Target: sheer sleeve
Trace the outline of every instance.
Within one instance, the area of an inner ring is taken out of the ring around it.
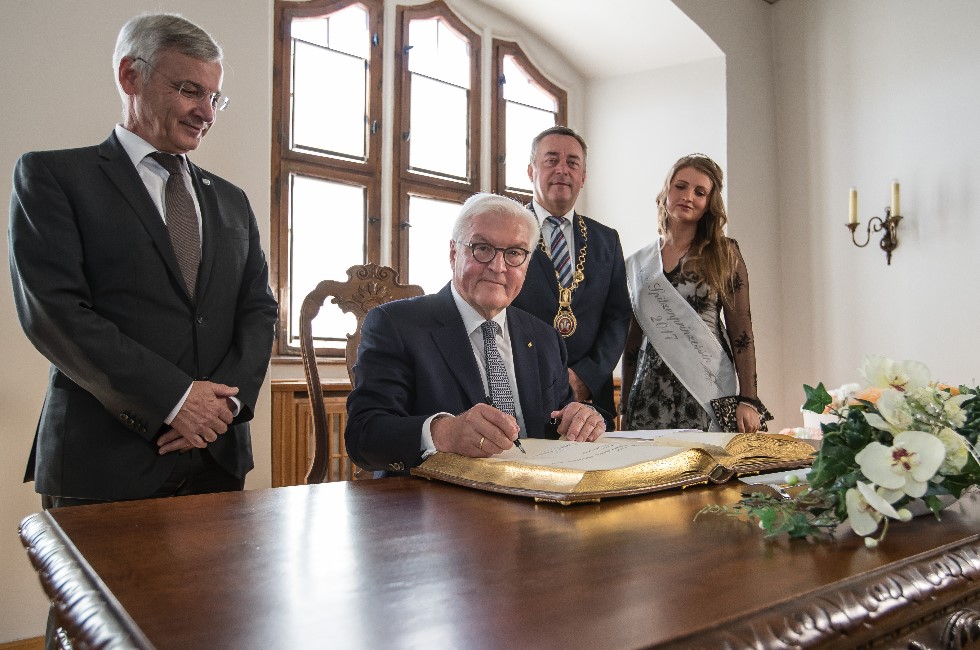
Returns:
[[[638,323],[634,314],[631,319],[622,360],[622,377],[620,401],[618,410],[620,414],[625,414],[629,393],[635,380],[638,358],[644,335]]]
[[[758,400],[755,344],[753,332],[749,293],[749,284],[747,268],[736,241],[729,239],[734,251],[736,262],[735,274],[733,280],[733,294],[732,305],[724,307],[725,324],[734,357],[734,363],[739,382],[739,395]]]

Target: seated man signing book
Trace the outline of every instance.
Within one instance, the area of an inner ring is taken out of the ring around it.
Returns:
[[[472,457],[488,457],[513,447],[518,437],[564,437],[577,441],[593,441],[605,431],[604,419],[592,406],[576,402],[568,381],[566,348],[556,329],[510,304],[523,287],[530,253],[540,236],[537,221],[523,206],[505,197],[478,193],[464,203],[453,227],[449,250],[452,281],[436,294],[386,303],[371,310],[363,322],[355,372],[355,386],[347,401],[346,449],[351,460],[366,470],[406,471],[437,450]]]

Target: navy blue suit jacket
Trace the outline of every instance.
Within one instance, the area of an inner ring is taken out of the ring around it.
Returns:
[[[25,477],[41,494],[116,501],[150,496],[170,476],[177,454],[158,455],[155,440],[165,429],[163,422],[193,380],[209,380],[238,387],[242,409],[229,430],[208,447],[216,462],[241,479],[253,466],[248,423],[268,366],[278,309],[268,285],[268,266],[261,248],[256,220],[243,190],[191,164],[190,172],[200,205],[202,222],[202,257],[194,300],[187,295],[166,226],[130,158],[113,133],[101,146],[24,154],[15,167],[10,223],[10,264],[15,304],[22,327],[36,348],[52,363],[49,383]]]
[[[421,463],[421,434],[424,421],[437,412],[461,413],[486,399],[481,372],[448,284],[438,293],[383,304],[369,311],[363,323],[355,371],[355,386],[347,400],[348,416],[345,436],[348,455],[358,466],[370,470],[403,471]],[[575,400],[567,378],[566,349],[555,329],[512,306],[506,310],[519,396],[526,429],[531,437],[556,437],[555,427],[549,423],[550,413]]]
[[[595,405],[608,414],[614,414],[612,373],[623,353],[632,311],[627,284],[623,251],[617,231],[592,219],[584,217],[587,230],[587,251],[584,272],[585,278],[573,294],[572,310],[577,320],[577,328],[574,334],[565,340],[568,352],[568,365],[590,389]],[[552,261],[549,256],[536,247],[532,256],[523,288],[513,304],[552,325],[558,309],[558,284]],[[582,237],[577,218],[573,226],[575,241],[571,251],[573,268],[577,266]],[[607,429],[613,429],[607,421]]]

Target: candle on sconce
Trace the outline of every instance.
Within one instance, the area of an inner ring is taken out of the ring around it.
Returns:
[[[900,216],[900,186],[898,181],[894,180],[892,184],[891,195],[891,210],[890,214],[893,216]]]
[[[857,199],[857,191],[855,187],[850,187],[849,206],[849,211],[848,224],[858,224]],[[893,203],[894,200],[895,194],[893,194]]]

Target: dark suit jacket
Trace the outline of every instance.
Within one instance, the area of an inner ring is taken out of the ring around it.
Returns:
[[[194,302],[187,296],[165,225],[130,159],[114,135],[97,147],[24,154],[15,168],[10,223],[10,265],[16,307],[22,327],[33,344],[52,363],[48,388],[26,474],[41,494],[109,500],[140,498],[152,494],[172,472],[176,454],[158,455],[155,440],[164,430],[163,421],[194,379],[209,380],[238,387],[242,409],[229,431],[208,447],[219,465],[240,478],[253,467],[248,424],[270,357],[277,307],[268,285],[268,271],[253,213],[243,190],[191,164],[191,173],[202,213],[202,259]]]
[[[363,323],[355,371],[355,386],[347,401],[348,417],[345,435],[348,456],[364,469],[402,471],[421,463],[421,434],[424,421],[438,411],[459,414],[486,399],[481,372],[448,283],[439,293],[386,303],[370,310]],[[549,424],[550,411],[559,409],[574,399],[567,377],[565,346],[557,332],[521,310],[511,307],[507,311],[519,398],[527,432],[531,437],[551,437],[555,435],[554,426]]]
[[[587,251],[584,272],[585,278],[573,294],[572,310],[577,320],[577,328],[574,334],[565,340],[568,351],[568,365],[590,389],[594,403],[608,414],[614,414],[612,373],[623,352],[632,311],[626,278],[624,256],[617,231],[589,218],[585,218],[587,233]],[[558,284],[551,258],[535,247],[523,288],[513,304],[552,325],[558,309]],[[575,242],[570,252],[573,268],[577,267],[578,255],[582,245],[582,235],[576,218],[573,228]]]

